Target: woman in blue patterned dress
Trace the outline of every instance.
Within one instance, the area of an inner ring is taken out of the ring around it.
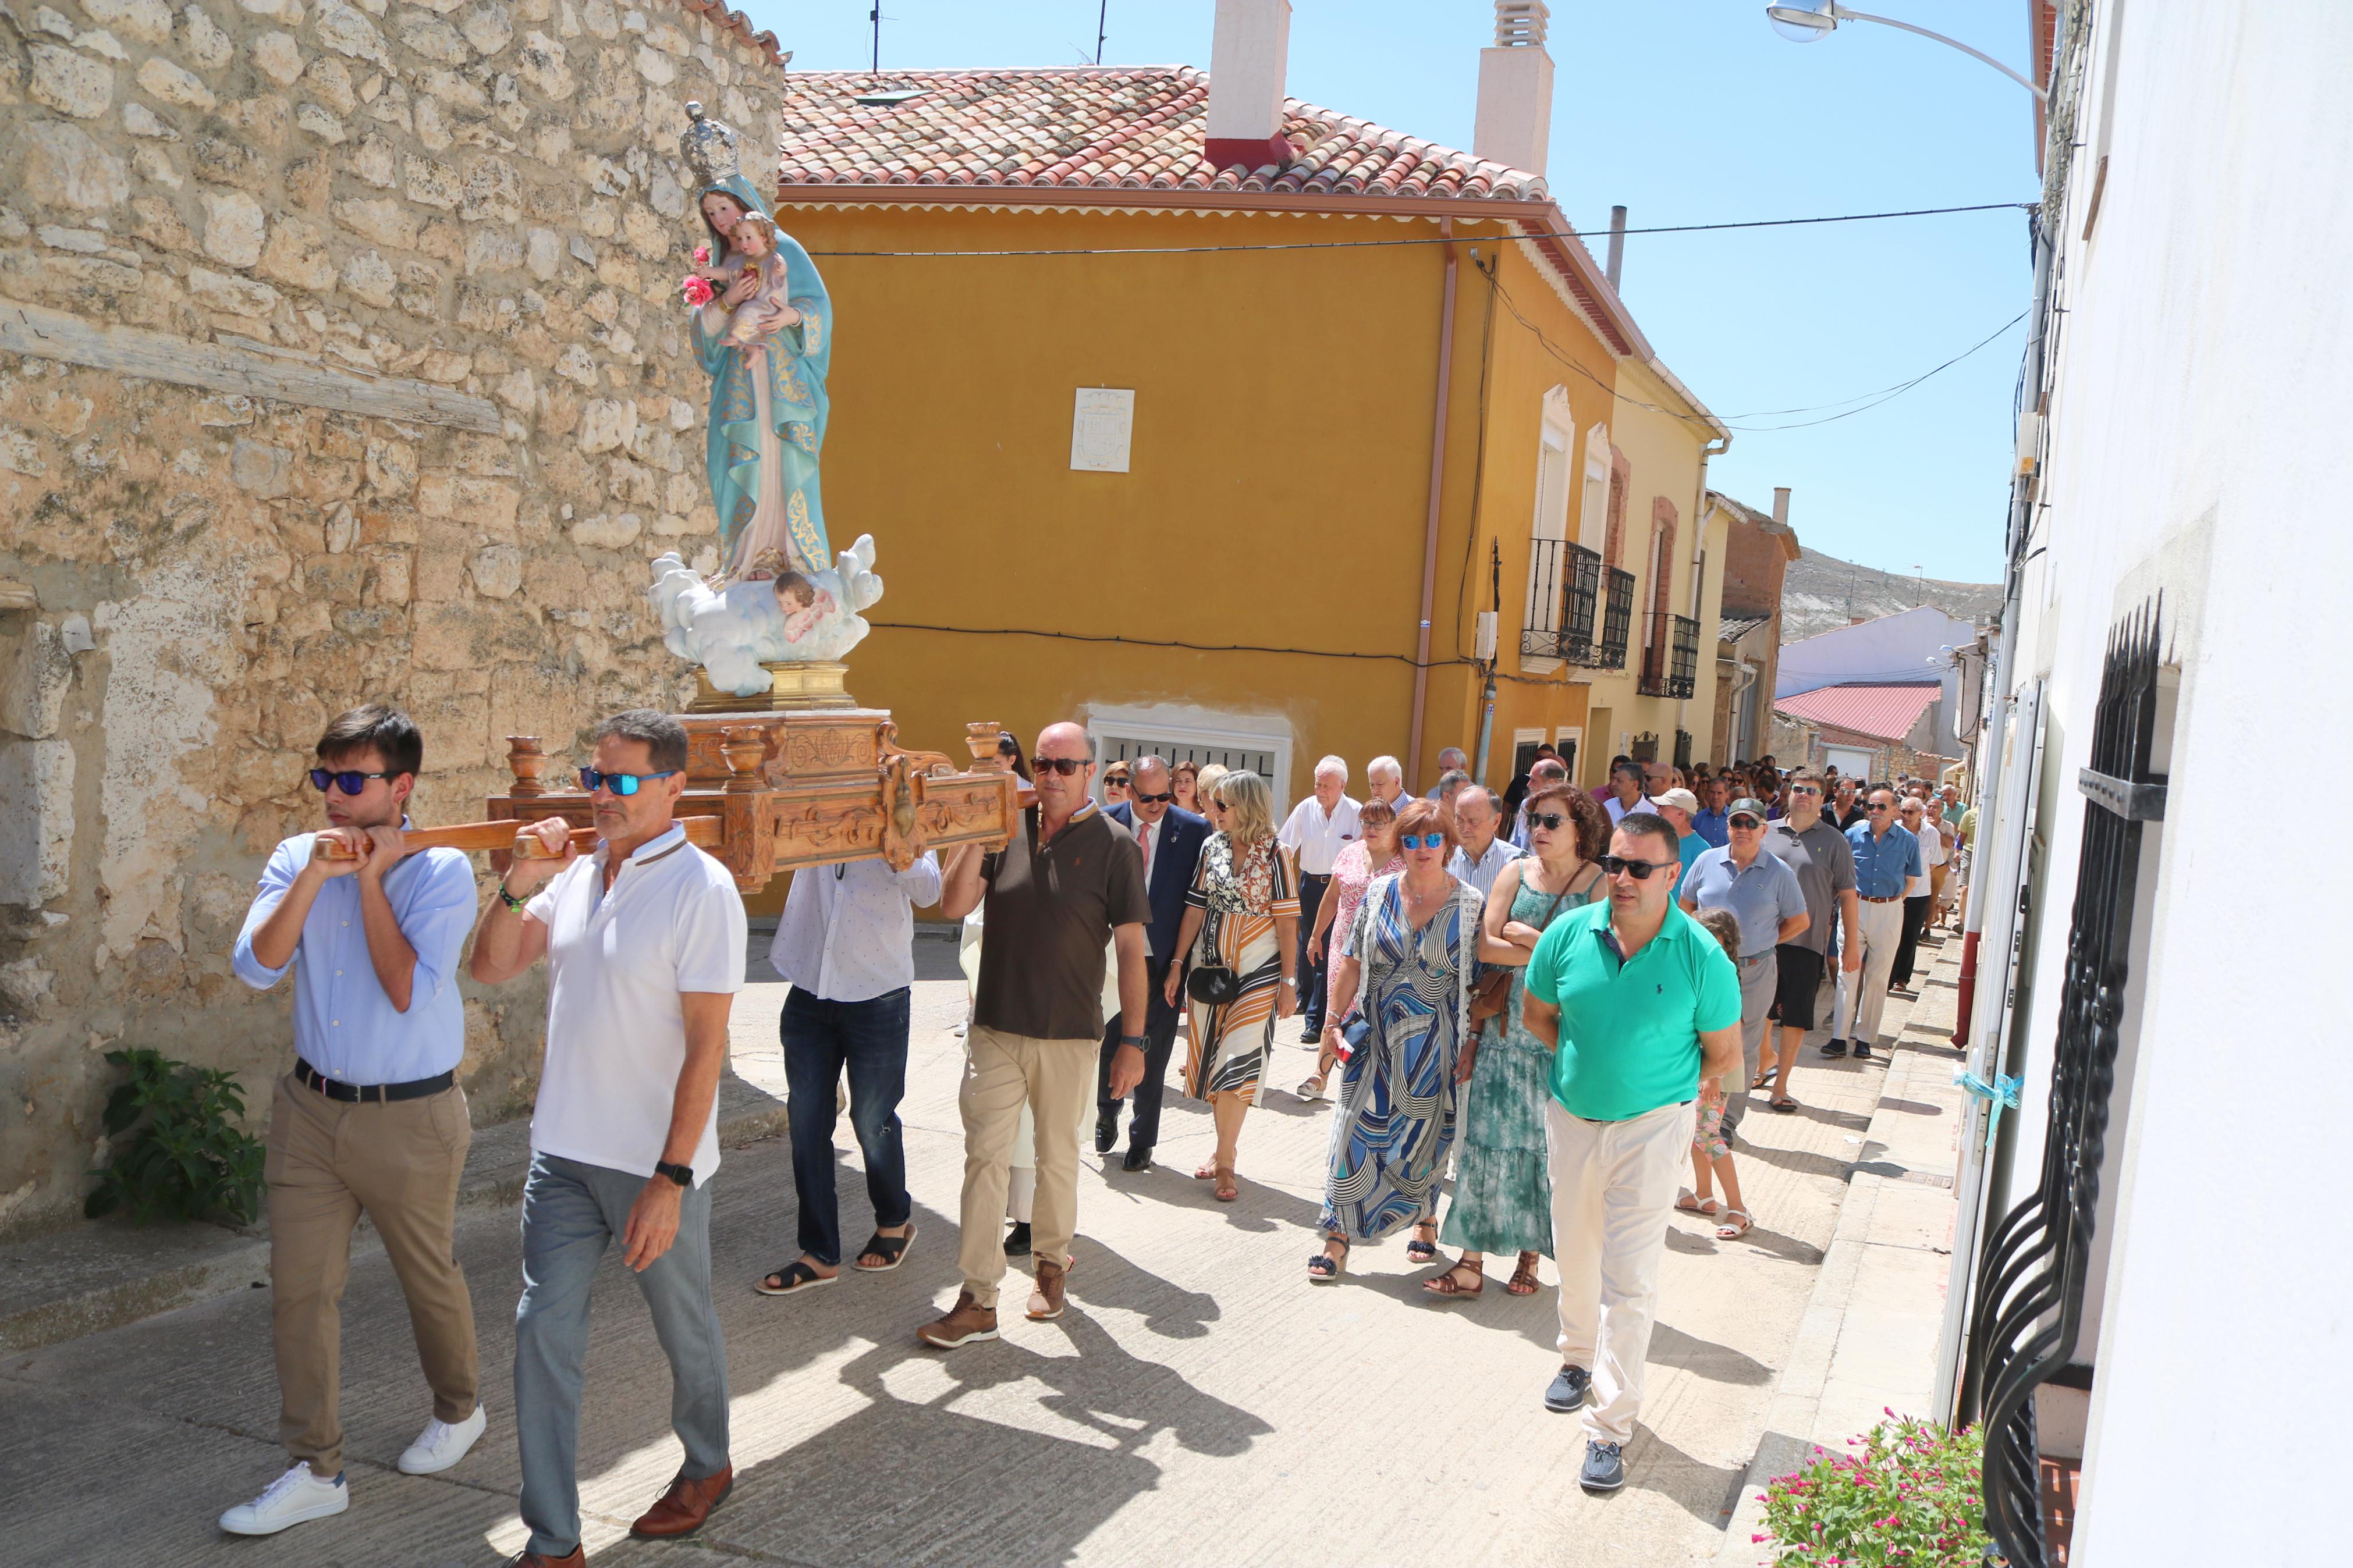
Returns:
[[[1326,1046],[1347,1053],[1333,1117],[1326,1197],[1319,1220],[1324,1248],[1308,1261],[1310,1279],[1326,1282],[1338,1277],[1353,1240],[1373,1240],[1421,1222],[1431,1213],[1455,1127],[1457,1055],[1468,1033],[1470,994],[1482,903],[1478,892],[1445,872],[1453,840],[1449,818],[1436,802],[1414,799],[1398,812],[1398,842],[1407,868],[1373,883],[1333,950]],[[1361,996],[1361,1038],[1347,1046],[1344,1022]]]

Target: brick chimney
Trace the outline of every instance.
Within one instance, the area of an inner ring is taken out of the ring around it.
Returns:
[[[1553,93],[1554,64],[1545,48],[1549,10],[1544,0],[1495,0],[1495,45],[1481,52],[1473,143],[1476,157],[1540,174],[1545,172]]]
[[[1218,0],[1215,14],[1204,153],[1214,167],[1246,171],[1288,162],[1293,151],[1282,133],[1291,6],[1289,0]]]

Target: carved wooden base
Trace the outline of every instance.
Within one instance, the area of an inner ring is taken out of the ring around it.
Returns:
[[[717,689],[699,667],[695,672],[698,691],[688,706],[688,713],[794,711],[856,709],[855,701],[845,689],[847,665],[834,661],[776,662],[762,665],[772,679],[769,690],[746,697]]]
[[[829,710],[695,711],[680,716],[689,733],[688,785],[677,815],[720,816],[724,831],[713,853],[732,868],[740,889],[756,891],[776,872],[809,866],[880,857],[902,869],[925,852],[967,844],[1000,847],[1018,825],[1023,800],[1019,778],[978,763],[963,772],[944,754],[902,751],[887,710],[840,708]],[[549,792],[537,779],[551,764],[535,737],[509,737],[515,789],[487,803],[490,818],[520,822],[554,816],[580,826],[591,822],[589,797],[577,792]],[[995,736],[994,723],[969,728]]]

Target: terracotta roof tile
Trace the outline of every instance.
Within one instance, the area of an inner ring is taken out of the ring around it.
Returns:
[[[1883,740],[1901,740],[1941,693],[1938,684],[1882,683],[1851,683],[1822,688],[1775,701],[1778,712]]]
[[[764,55],[771,64],[784,64],[784,57],[772,32],[754,32],[750,20],[743,13],[729,9],[722,0],[676,0],[681,8],[690,14],[705,17],[721,32],[728,34]]]
[[[944,71],[795,73],[786,80],[779,177],[783,184],[992,186],[1430,196],[1518,202],[1547,199],[1542,177],[1296,100],[1286,100],[1282,133],[1295,150],[1290,162],[1244,170],[1216,168],[1203,155],[1208,75],[1189,66]],[[860,105],[856,97],[877,89],[920,89],[920,95],[893,105]]]

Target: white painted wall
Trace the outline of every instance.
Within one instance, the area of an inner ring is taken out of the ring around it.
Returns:
[[[2080,153],[2063,237],[2063,293],[2045,481],[2010,686],[2049,677],[2047,858],[2014,1200],[2035,1180],[2084,811],[2074,781],[2086,760],[2105,642],[2113,622],[2158,595],[2180,681],[2163,845],[2144,898],[2151,917],[2106,1173],[2115,1205],[2073,1558],[2079,1568],[2201,1562],[2287,1565],[2344,1562],[2338,1453],[2353,1379],[2348,1328],[2353,1270],[2337,1227],[2347,1120],[2346,896],[2328,853],[2295,855],[2302,822],[2328,842],[2353,756],[2339,647],[2353,571],[2353,541],[2337,513],[2353,485],[2353,141],[2344,65],[2353,58],[2353,7],[2317,3],[2227,7],[2111,0],[2100,8],[2118,37],[2092,40],[2086,125],[2109,124],[2110,165],[2095,228],[2082,237],[2094,168]]]

